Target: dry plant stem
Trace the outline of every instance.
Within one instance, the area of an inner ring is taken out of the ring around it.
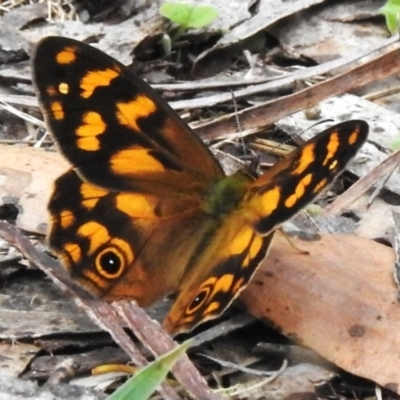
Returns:
[[[378,182],[384,177],[393,172],[393,171],[398,165],[400,161],[400,150],[398,150],[390,155],[366,175],[360,179],[345,192],[324,208],[324,212],[327,214],[338,214]]]
[[[281,75],[277,75],[273,77],[256,76],[249,79],[242,78],[221,80],[216,81],[205,80],[191,81],[179,83],[152,84],[151,86],[155,89],[160,91],[177,92],[193,91],[197,92],[200,90],[215,90],[226,89],[228,90],[233,87],[240,86],[244,86],[257,85],[262,83],[274,81],[290,74],[290,73],[282,71]]]
[[[5,221],[0,221],[0,236],[10,244],[18,249],[25,257],[48,275],[60,289],[71,294],[83,307],[94,320],[98,324],[107,330],[113,338],[127,353],[135,364],[141,366],[146,365],[147,361],[139,351],[138,351],[129,337],[122,328],[120,322],[111,306],[103,302],[91,298],[85,291],[74,285],[60,264],[42,252],[40,252],[30,243],[29,239],[22,235],[20,231]],[[167,383],[163,383],[159,390],[163,399],[176,400],[181,399]]]
[[[380,91],[376,92],[363,96],[363,98],[370,101],[374,101],[382,98],[396,94],[400,92],[400,85],[396,85],[398,86],[388,88]]]
[[[111,304],[117,312],[142,343],[156,356],[163,354],[175,346],[175,343],[169,335],[167,335],[158,322],[150,319],[147,315],[144,310],[132,303],[127,301],[121,301]],[[185,354],[177,363],[172,370],[173,374],[191,396],[197,400],[221,400],[225,398],[211,390],[204,379]]]
[[[394,165],[396,166],[393,166],[392,170],[390,171],[377,182],[373,190],[371,195],[369,197],[367,204],[367,209],[372,205],[375,200],[379,195],[386,185],[388,181],[392,175],[398,167],[398,165]]]
[[[10,224],[4,221],[0,221],[0,236],[11,245],[18,249],[27,259],[37,266],[49,276],[62,291],[73,293],[75,288],[70,288],[66,274],[61,267],[59,263],[44,253],[37,251],[35,247],[30,242],[28,238],[21,234],[19,230]],[[80,293],[80,295],[84,295],[84,293]]]
[[[251,149],[256,150],[261,152],[270,153],[279,156],[284,156],[288,154],[296,148],[293,146],[282,143],[282,144],[275,141],[257,138],[252,142],[250,144]]]
[[[264,93],[275,93],[281,90],[286,90],[297,85],[299,81],[305,81],[317,76],[335,72],[338,73],[343,73],[344,69],[350,69],[352,64],[353,67],[361,64],[360,59],[364,60],[364,63],[370,62],[368,60],[373,58],[383,51],[387,51],[388,47],[398,40],[396,39],[389,39],[385,45],[374,48],[368,54],[361,57],[359,56],[342,57],[322,64],[297,71],[281,78],[276,78],[271,82],[262,83],[245,87],[234,92],[236,98],[244,98],[255,94]],[[187,109],[209,107],[218,104],[230,101],[232,97],[227,93],[219,93],[214,95],[169,102],[173,109]]]
[[[400,300],[400,214],[394,211],[392,207],[392,213],[393,231],[393,235],[392,244],[395,252],[396,258],[394,265],[394,279],[396,283],[397,287],[397,299]]]
[[[148,363],[143,355],[138,350],[130,338],[121,326],[121,322],[110,305],[104,302],[97,300],[86,300],[78,299],[77,302],[90,316],[96,323],[100,327],[109,332],[112,337],[117,344],[126,351],[136,366],[144,366]]]
[[[248,367],[248,366],[256,363],[262,361],[262,358],[253,356],[241,361],[241,364],[229,361],[224,360],[201,353],[198,353],[200,356],[212,361],[229,370],[229,372],[235,372],[239,371],[249,375],[260,376],[269,376],[273,375],[277,372],[260,370]]]
[[[361,66],[359,63],[349,71],[291,95],[290,95],[255,106],[239,112],[239,116],[243,129],[249,129],[258,126],[265,126],[273,123],[292,113],[311,107],[329,97],[337,95],[364,85],[373,81],[379,80],[392,75],[398,73],[400,69],[400,43],[396,42],[384,48],[384,53],[378,51],[367,57],[367,59]],[[214,122],[202,126],[195,130],[201,136],[210,140],[236,131],[236,114],[232,113]]]
[[[245,327],[256,321],[256,319],[247,313],[241,313],[233,317],[228,320],[223,321],[218,324],[211,327],[205,331],[200,333],[192,338],[192,344],[191,349],[198,347],[213,340],[229,333]]]
[[[39,108],[38,101],[35,96],[19,95],[8,94],[0,93],[0,101],[1,101],[5,103],[12,104],[19,106],[34,107]]]

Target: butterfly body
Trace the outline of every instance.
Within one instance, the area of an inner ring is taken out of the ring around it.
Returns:
[[[74,167],[56,180],[49,206],[51,220],[48,238],[50,246],[78,284],[105,300],[134,299],[144,307],[170,293],[178,293],[165,322],[166,328],[172,333],[182,332],[219,315],[246,286],[260,263],[266,256],[276,227],[301,209],[335,178],[366,140],[368,127],[364,121],[348,121],[328,129],[280,161],[256,180],[242,171],[227,177],[220,165],[203,143],[156,92],[127,68],[98,50],[72,39],[49,37],[39,42],[33,61],[34,79],[45,118],[59,149]]]

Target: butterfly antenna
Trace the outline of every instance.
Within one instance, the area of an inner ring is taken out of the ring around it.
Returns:
[[[236,100],[235,95],[233,90],[231,90],[231,94],[234,107],[235,117],[237,128],[237,130],[240,135],[239,137],[239,141],[242,147],[244,156],[247,156],[246,146],[245,145],[244,140],[242,135],[241,135],[243,131],[242,127],[238,113],[237,101]]]
[[[231,94],[234,107],[235,114],[235,118],[237,127],[239,133],[242,133],[243,131],[238,114],[238,111],[236,98],[233,90],[231,90]]]
[[[303,130],[303,131],[297,134],[293,135],[290,135],[289,133],[289,138],[283,141],[281,144],[282,145],[289,143],[290,140],[293,139],[293,136],[296,136],[302,139],[302,135],[304,135],[304,133],[317,126],[324,123],[330,122],[334,122],[334,120],[332,119],[325,119],[317,122],[304,129]]]

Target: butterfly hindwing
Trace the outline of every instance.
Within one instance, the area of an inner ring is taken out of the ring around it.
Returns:
[[[199,324],[217,317],[232,303],[247,285],[263,259],[267,256],[273,237],[273,232],[266,236],[262,236],[255,232],[249,221],[239,215],[228,216],[224,224],[211,236],[212,244],[205,243],[203,254],[194,260],[194,264],[185,275],[185,283],[175,300],[164,323],[168,331],[177,333],[190,330]],[[208,235],[204,237],[205,241],[211,239]]]

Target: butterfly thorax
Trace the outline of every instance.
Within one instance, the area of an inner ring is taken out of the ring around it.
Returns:
[[[252,180],[242,171],[238,171],[237,173],[225,177],[214,182],[210,187],[207,194],[204,209],[205,212],[215,218],[219,219],[223,218],[232,211],[237,210],[240,203],[244,197],[248,188],[248,183]]]

